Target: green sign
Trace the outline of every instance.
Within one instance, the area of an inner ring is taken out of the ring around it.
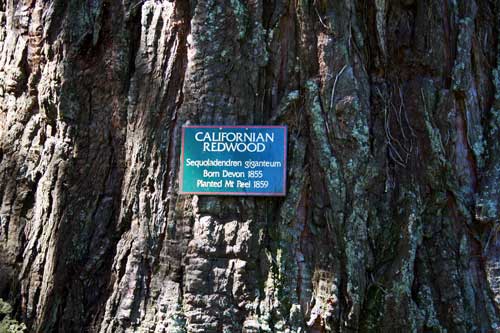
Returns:
[[[287,126],[183,126],[182,133],[180,193],[185,194],[212,195],[247,195],[270,196],[282,196],[286,194],[286,160]]]

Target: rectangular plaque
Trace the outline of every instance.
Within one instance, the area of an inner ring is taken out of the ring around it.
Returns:
[[[183,126],[182,131],[180,194],[215,195],[233,195],[284,196],[286,192],[286,162],[287,126]]]

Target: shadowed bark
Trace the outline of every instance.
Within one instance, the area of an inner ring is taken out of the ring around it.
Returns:
[[[500,328],[500,240],[497,236],[500,222],[500,2],[491,0],[374,0],[370,1],[282,0],[0,0],[0,297],[13,305],[15,316],[34,332],[492,332]],[[180,129],[186,124],[283,124],[288,126],[288,195],[275,198],[195,196],[179,196]]]

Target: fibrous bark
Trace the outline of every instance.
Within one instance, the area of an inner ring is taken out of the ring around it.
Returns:
[[[500,2],[491,0],[377,0],[373,1],[263,0],[0,0],[0,297],[13,304],[17,318],[35,332],[444,332],[496,331],[500,326],[500,240],[497,236],[500,212]],[[179,196],[180,128],[187,124],[284,124],[288,126],[288,189],[285,198]]]

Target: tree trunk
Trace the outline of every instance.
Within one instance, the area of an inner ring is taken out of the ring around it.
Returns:
[[[500,240],[497,236],[500,220],[500,1],[488,0],[335,0],[70,0],[0,0],[0,297],[13,305],[15,316],[34,332],[493,332],[500,328]],[[179,195],[180,131],[185,124],[255,124],[288,126],[287,196],[271,198]]]

